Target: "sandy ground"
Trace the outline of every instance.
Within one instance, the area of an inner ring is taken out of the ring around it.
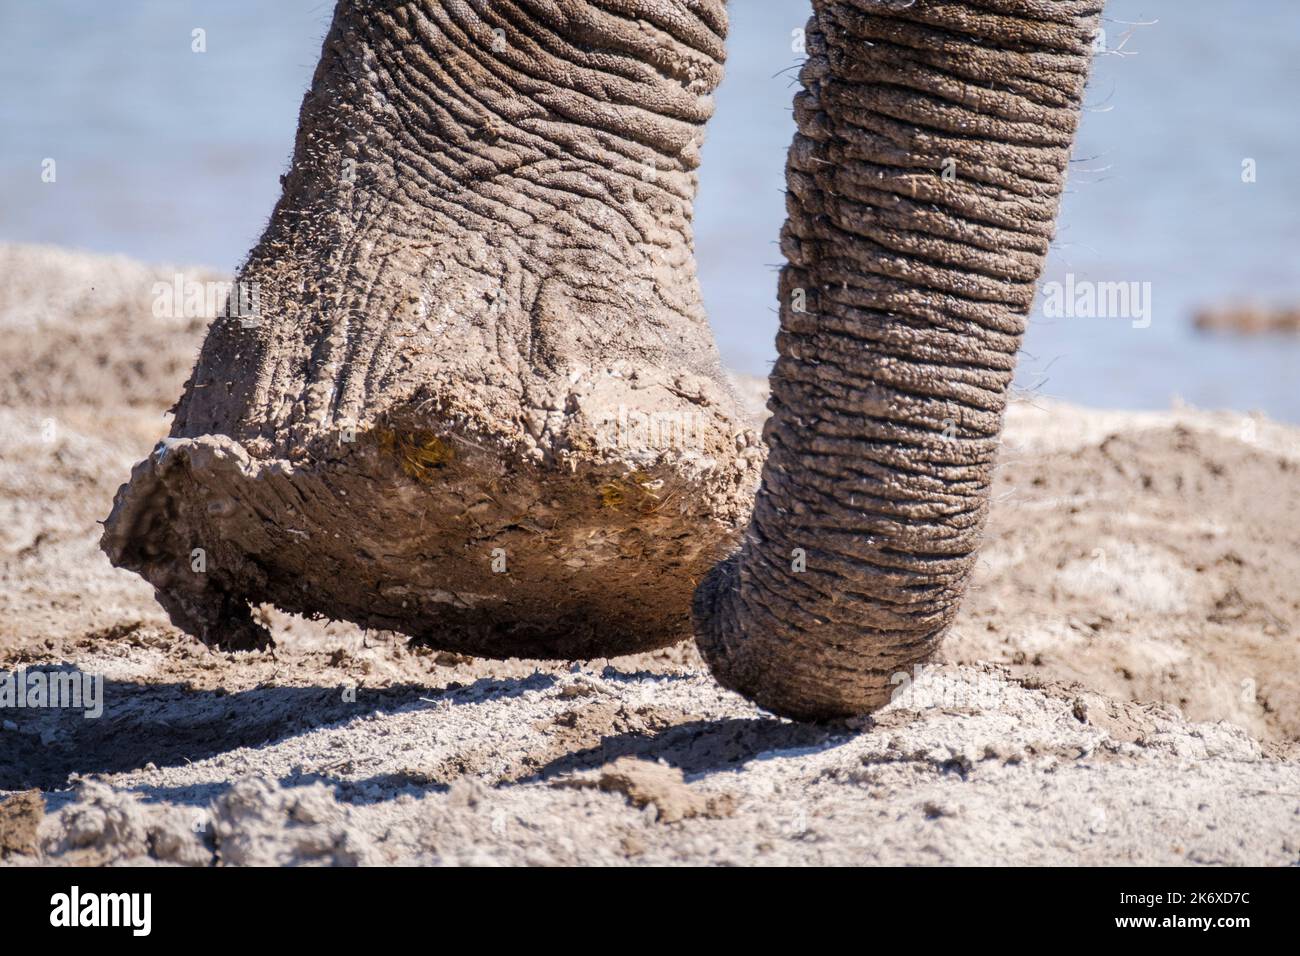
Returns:
[[[399,636],[265,613],[280,646],[267,654],[216,654],[170,627],[141,579],[111,568],[95,544],[115,488],[167,427],[165,411],[187,373],[205,322],[153,317],[151,286],[177,270],[38,247],[0,246],[0,669],[78,669],[105,678],[105,714],[94,720],[68,709],[0,709],[0,843],[2,863],[905,863],[909,864],[1300,863],[1300,431],[1256,417],[1178,409],[1165,413],[1099,412],[1033,400],[1012,407],[989,534],[973,589],[938,666],[900,684],[895,703],[853,726],[807,727],[770,717],[712,683],[689,644],[651,655],[562,665],[486,662],[410,649]]]

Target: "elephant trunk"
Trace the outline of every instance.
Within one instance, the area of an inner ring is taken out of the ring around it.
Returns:
[[[1103,0],[814,0],[790,154],[778,344],[765,436],[769,449],[756,506],[740,551],[713,569],[695,593],[696,640],[719,681],[775,712],[807,720],[867,713],[888,701],[893,676],[930,658],[956,612],[983,533],[992,470],[1017,352],[1053,230]]]

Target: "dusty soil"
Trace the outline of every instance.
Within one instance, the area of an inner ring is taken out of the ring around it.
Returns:
[[[96,544],[114,490],[159,435],[202,335],[203,321],[153,318],[151,286],[178,270],[36,247],[0,246],[0,670],[75,669],[104,677],[104,716],[91,720],[70,709],[0,709],[0,855],[5,863],[950,863],[1300,863],[1300,431],[1256,417],[1178,409],[1165,413],[1098,412],[1037,401],[1012,408],[988,540],[974,588],[937,667],[900,683],[895,703],[853,726],[802,726],[766,715],[712,683],[690,644],[636,657],[562,664],[481,661],[411,648],[397,635],[261,612],[279,645],[272,652],[215,653],[170,627],[143,580],[109,566]],[[759,408],[761,383],[745,383]]]

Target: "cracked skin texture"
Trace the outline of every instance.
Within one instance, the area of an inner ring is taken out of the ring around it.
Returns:
[[[787,163],[787,222],[782,234],[781,325],[764,436],[769,452],[742,549],[712,571],[695,595],[697,642],[718,681],[777,713],[815,720],[870,712],[888,702],[897,675],[932,657],[958,609],[986,523],[991,475],[1016,356],[1055,223],[1102,5],[1100,0],[814,0],[795,111],[797,130]],[[796,548],[803,550],[805,569],[795,570]]]
[[[690,594],[706,570],[729,550],[749,510],[763,451],[721,371],[695,279],[691,222],[700,144],[721,75],[726,18],[722,3],[633,0],[556,4],[538,0],[359,2],[341,0],[303,107],[292,164],[271,221],[238,277],[258,292],[256,320],[217,319],[175,411],[172,433],[120,488],[101,543],[114,563],[144,575],[178,627],[229,649],[264,646],[272,638],[249,614],[256,603],[397,631],[438,647],[477,655],[576,658],[622,654],[671,644],[690,635]]]

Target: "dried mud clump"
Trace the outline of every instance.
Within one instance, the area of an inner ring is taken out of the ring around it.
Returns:
[[[45,813],[45,803],[39,790],[31,790],[14,794],[0,801],[0,857],[6,857],[12,854],[34,854],[38,847],[38,830]]]
[[[652,806],[660,823],[675,823],[692,818],[719,819],[733,815],[735,808],[734,798],[729,795],[703,795],[686,783],[681,770],[664,764],[632,757],[621,757],[602,770],[595,777],[566,781],[556,785],[580,788],[594,788],[606,792],[623,794],[631,805],[639,809]]]

